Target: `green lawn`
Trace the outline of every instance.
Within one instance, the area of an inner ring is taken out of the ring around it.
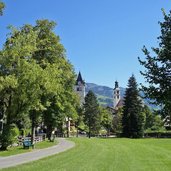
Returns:
[[[33,151],[32,150],[31,146],[29,149],[23,149],[23,146],[17,146],[15,147],[9,147],[7,151],[0,151],[0,157],[9,156],[22,153]],[[49,142],[48,140],[40,142],[39,142],[35,144],[35,149],[41,149],[45,148],[50,147],[57,144],[57,141],[53,142]]]
[[[76,147],[60,154],[27,164],[13,168],[9,169],[5,169],[3,170],[20,171],[171,171],[171,139],[101,139],[93,138],[89,139],[85,138],[71,139],[76,143]]]

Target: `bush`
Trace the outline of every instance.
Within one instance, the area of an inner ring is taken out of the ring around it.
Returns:
[[[14,124],[12,125],[10,125],[10,138],[9,136],[11,143],[10,145],[12,145],[12,144],[17,142],[18,141],[19,131],[18,127]]]
[[[16,141],[17,143],[17,138],[19,135],[19,130],[15,124],[10,124],[12,125],[4,125],[4,128],[2,134],[1,133],[0,138],[1,150],[6,150],[9,145],[13,145]]]
[[[106,129],[102,129],[99,131],[99,135],[107,135],[107,133]]]
[[[167,131],[163,130],[158,131],[146,130],[144,134],[144,137],[148,137],[159,138],[171,138],[171,131]]]

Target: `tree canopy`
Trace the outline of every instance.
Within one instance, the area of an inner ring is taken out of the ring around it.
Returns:
[[[171,10],[168,15],[163,11],[164,20],[163,22],[159,22],[161,29],[161,34],[158,38],[159,43],[159,47],[153,48],[155,47],[152,47],[152,51],[155,56],[153,56],[150,52],[144,45],[143,50],[143,51],[146,57],[145,60],[141,60],[139,57],[139,60],[140,64],[145,67],[145,71],[141,71],[141,73],[144,77],[146,81],[146,82],[150,84],[148,86],[142,85],[142,88],[145,93],[146,97],[150,98],[155,99],[157,104],[161,104],[165,112],[165,115],[171,114]]]
[[[5,7],[5,5],[1,0],[0,2],[0,16],[4,15],[3,14],[3,11]]]
[[[10,124],[17,123],[21,119],[23,123],[26,118],[30,118],[32,122],[32,134],[37,123],[40,117],[46,125],[50,134],[59,122],[63,122],[65,117],[77,118],[77,114],[76,109],[79,104],[76,93],[74,92],[73,87],[75,83],[75,75],[73,67],[70,62],[66,59],[64,46],[60,42],[60,38],[53,31],[55,24],[53,21],[43,20],[38,20],[35,26],[29,25],[27,24],[20,28],[11,27],[11,32],[8,37],[3,48],[0,53],[0,95],[0,103],[2,110],[3,108],[4,127],[2,134],[6,134],[9,129],[4,129]],[[60,119],[62,114],[62,120]]]

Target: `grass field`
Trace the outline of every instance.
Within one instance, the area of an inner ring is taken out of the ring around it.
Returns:
[[[85,138],[74,139],[71,139],[76,143],[76,147],[70,150],[51,157],[45,158],[41,160],[13,168],[5,169],[3,170],[20,171],[171,171],[171,139],[101,139],[93,138],[89,139]]]
[[[0,157],[2,157],[14,155],[23,153],[32,151],[32,150],[31,146],[29,149],[23,149],[23,146],[18,146],[14,147],[9,147],[7,151],[0,151]],[[35,149],[40,149],[47,148],[52,146],[57,145],[57,141],[53,142],[49,142],[48,140],[40,142],[39,142],[35,144]]]

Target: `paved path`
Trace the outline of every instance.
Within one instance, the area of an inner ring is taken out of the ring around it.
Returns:
[[[19,154],[7,157],[0,157],[0,169],[9,167],[14,166],[25,163],[40,159],[45,157],[59,153],[67,150],[75,146],[75,143],[67,140],[63,138],[59,138],[58,141],[59,142],[58,145],[44,149],[38,150],[32,151],[34,152],[29,152],[21,154]]]

